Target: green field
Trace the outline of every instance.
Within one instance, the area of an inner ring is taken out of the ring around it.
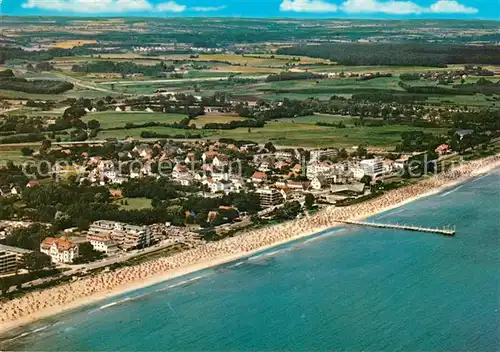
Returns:
[[[125,198],[123,199],[115,202],[119,205],[121,210],[135,210],[150,209],[152,208],[151,199],[145,198]],[[122,202],[126,203],[128,204],[121,204]]]
[[[251,140],[256,142],[263,143],[271,141],[277,145],[286,146],[321,147],[331,146],[340,147],[350,147],[365,144],[369,146],[387,149],[392,149],[400,142],[402,132],[421,130],[423,129],[402,125],[391,125],[380,127],[351,127],[340,129],[333,127],[329,127],[317,126],[313,123],[314,119],[308,118],[310,120],[302,121],[300,117],[292,120],[272,122],[268,123],[264,128],[258,128],[252,129],[250,134],[247,128],[243,128],[227,131],[218,131],[210,136],[211,139],[220,138],[227,138]],[[445,134],[448,129],[440,128],[434,129],[425,129],[428,133]],[[338,117],[333,119],[338,121]]]
[[[138,124],[150,122],[171,123],[182,121],[181,120],[187,116],[181,114],[159,113],[136,112],[115,112],[108,111],[104,112],[88,113],[83,119],[84,123],[94,119],[99,121],[102,129],[119,127],[123,127],[128,123]]]
[[[8,161],[12,161],[16,164],[21,164],[24,162],[35,160],[31,157],[28,157],[22,156],[20,149],[6,149],[0,148],[0,166],[1,166],[5,165]],[[37,149],[33,147],[32,147],[32,149]]]
[[[129,137],[140,138],[141,131],[151,131],[172,136],[199,133],[206,139],[215,140],[222,138],[232,138],[238,140],[250,140],[261,143],[271,141],[277,145],[284,146],[319,147],[333,146],[338,147],[350,147],[362,144],[385,149],[393,149],[400,141],[402,132],[424,130],[421,128],[403,125],[388,125],[381,127],[354,127],[355,117],[332,115],[317,115],[290,119],[282,119],[269,122],[262,128],[251,128],[249,133],[249,128],[240,128],[232,130],[199,130],[191,131],[162,127],[155,127],[125,130],[109,131],[101,131],[97,139],[114,138],[125,138]],[[317,122],[335,123],[343,120],[347,128],[316,126]],[[437,134],[447,134],[447,128],[426,128],[425,132]]]
[[[156,126],[158,127],[149,127],[129,129],[115,130],[104,131],[100,131],[96,139],[100,140],[110,138],[124,139],[129,138],[141,138],[141,133],[144,131],[149,131],[154,132],[165,135],[174,136],[178,135],[195,134],[209,135],[208,131],[197,130],[189,131],[182,129],[178,129],[166,127]]]

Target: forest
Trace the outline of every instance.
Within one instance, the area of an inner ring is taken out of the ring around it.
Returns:
[[[376,65],[409,66],[446,67],[447,64],[500,64],[500,48],[496,46],[475,46],[440,44],[418,44],[396,43],[387,44],[377,43],[338,43],[334,44],[308,45],[298,45],[291,47],[279,48],[278,54],[306,56],[328,59],[343,65]]]
[[[117,73],[125,75],[128,74],[141,74],[154,77],[159,76],[165,72],[173,72],[176,66],[172,65],[165,65],[163,62],[152,66],[140,65],[130,61],[126,62],[100,61],[79,65],[72,65],[72,72],[95,73]]]
[[[15,77],[13,72],[10,70],[6,70],[0,73],[0,87],[3,89],[22,92],[36,94],[61,94],[74,88],[73,84],[68,82],[52,80],[27,80],[23,78]]]

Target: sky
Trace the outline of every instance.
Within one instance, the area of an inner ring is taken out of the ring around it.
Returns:
[[[500,0],[0,0],[2,15],[60,15],[83,16],[144,16],[167,17],[213,16],[220,17],[258,17],[323,18],[360,18],[387,19],[437,18],[460,19],[481,19],[500,20]]]

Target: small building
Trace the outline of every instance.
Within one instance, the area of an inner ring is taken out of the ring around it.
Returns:
[[[40,185],[39,181],[35,180],[31,180],[27,183],[26,187],[29,188],[35,188],[40,186]]]
[[[472,130],[459,130],[454,133],[459,136],[460,140],[462,140],[465,136],[473,134],[475,132]]]
[[[78,246],[74,243],[64,237],[60,238],[47,237],[43,241],[40,246],[40,251],[45,254],[49,255],[54,263],[71,263],[78,255]]]
[[[252,182],[255,183],[260,183],[264,182],[267,178],[267,176],[265,172],[261,172],[257,171],[252,176]]]
[[[287,188],[291,190],[298,191],[304,191],[308,189],[310,185],[310,182],[308,181],[288,181],[287,184]]]
[[[218,154],[218,152],[214,151],[207,151],[202,154],[202,159],[204,163],[208,160],[213,160]]]
[[[450,149],[450,146],[446,144],[440,144],[435,150],[436,154],[440,155],[439,156],[449,153]]]
[[[110,236],[106,234],[87,234],[87,239],[91,244],[94,250],[105,253],[108,255],[113,255],[119,252],[118,246],[116,242],[112,240]]]
[[[212,165],[218,168],[229,165],[229,158],[227,155],[219,154],[213,158]]]
[[[332,183],[332,179],[328,179],[328,178],[322,175],[317,175],[311,182],[311,188],[315,190],[320,190],[325,187]]]

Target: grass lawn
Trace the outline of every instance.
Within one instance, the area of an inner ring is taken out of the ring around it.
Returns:
[[[108,111],[104,112],[88,113],[83,119],[84,123],[94,119],[99,121],[102,129],[117,127],[123,127],[128,123],[133,123],[137,124],[151,122],[172,123],[181,121],[187,115],[179,114],[136,112],[121,112]]]
[[[151,203],[151,199],[145,198],[124,198],[124,199],[116,201],[116,203],[120,205],[120,209],[123,210],[134,210],[151,209],[152,207]],[[121,204],[121,202],[124,202],[128,204]]]

